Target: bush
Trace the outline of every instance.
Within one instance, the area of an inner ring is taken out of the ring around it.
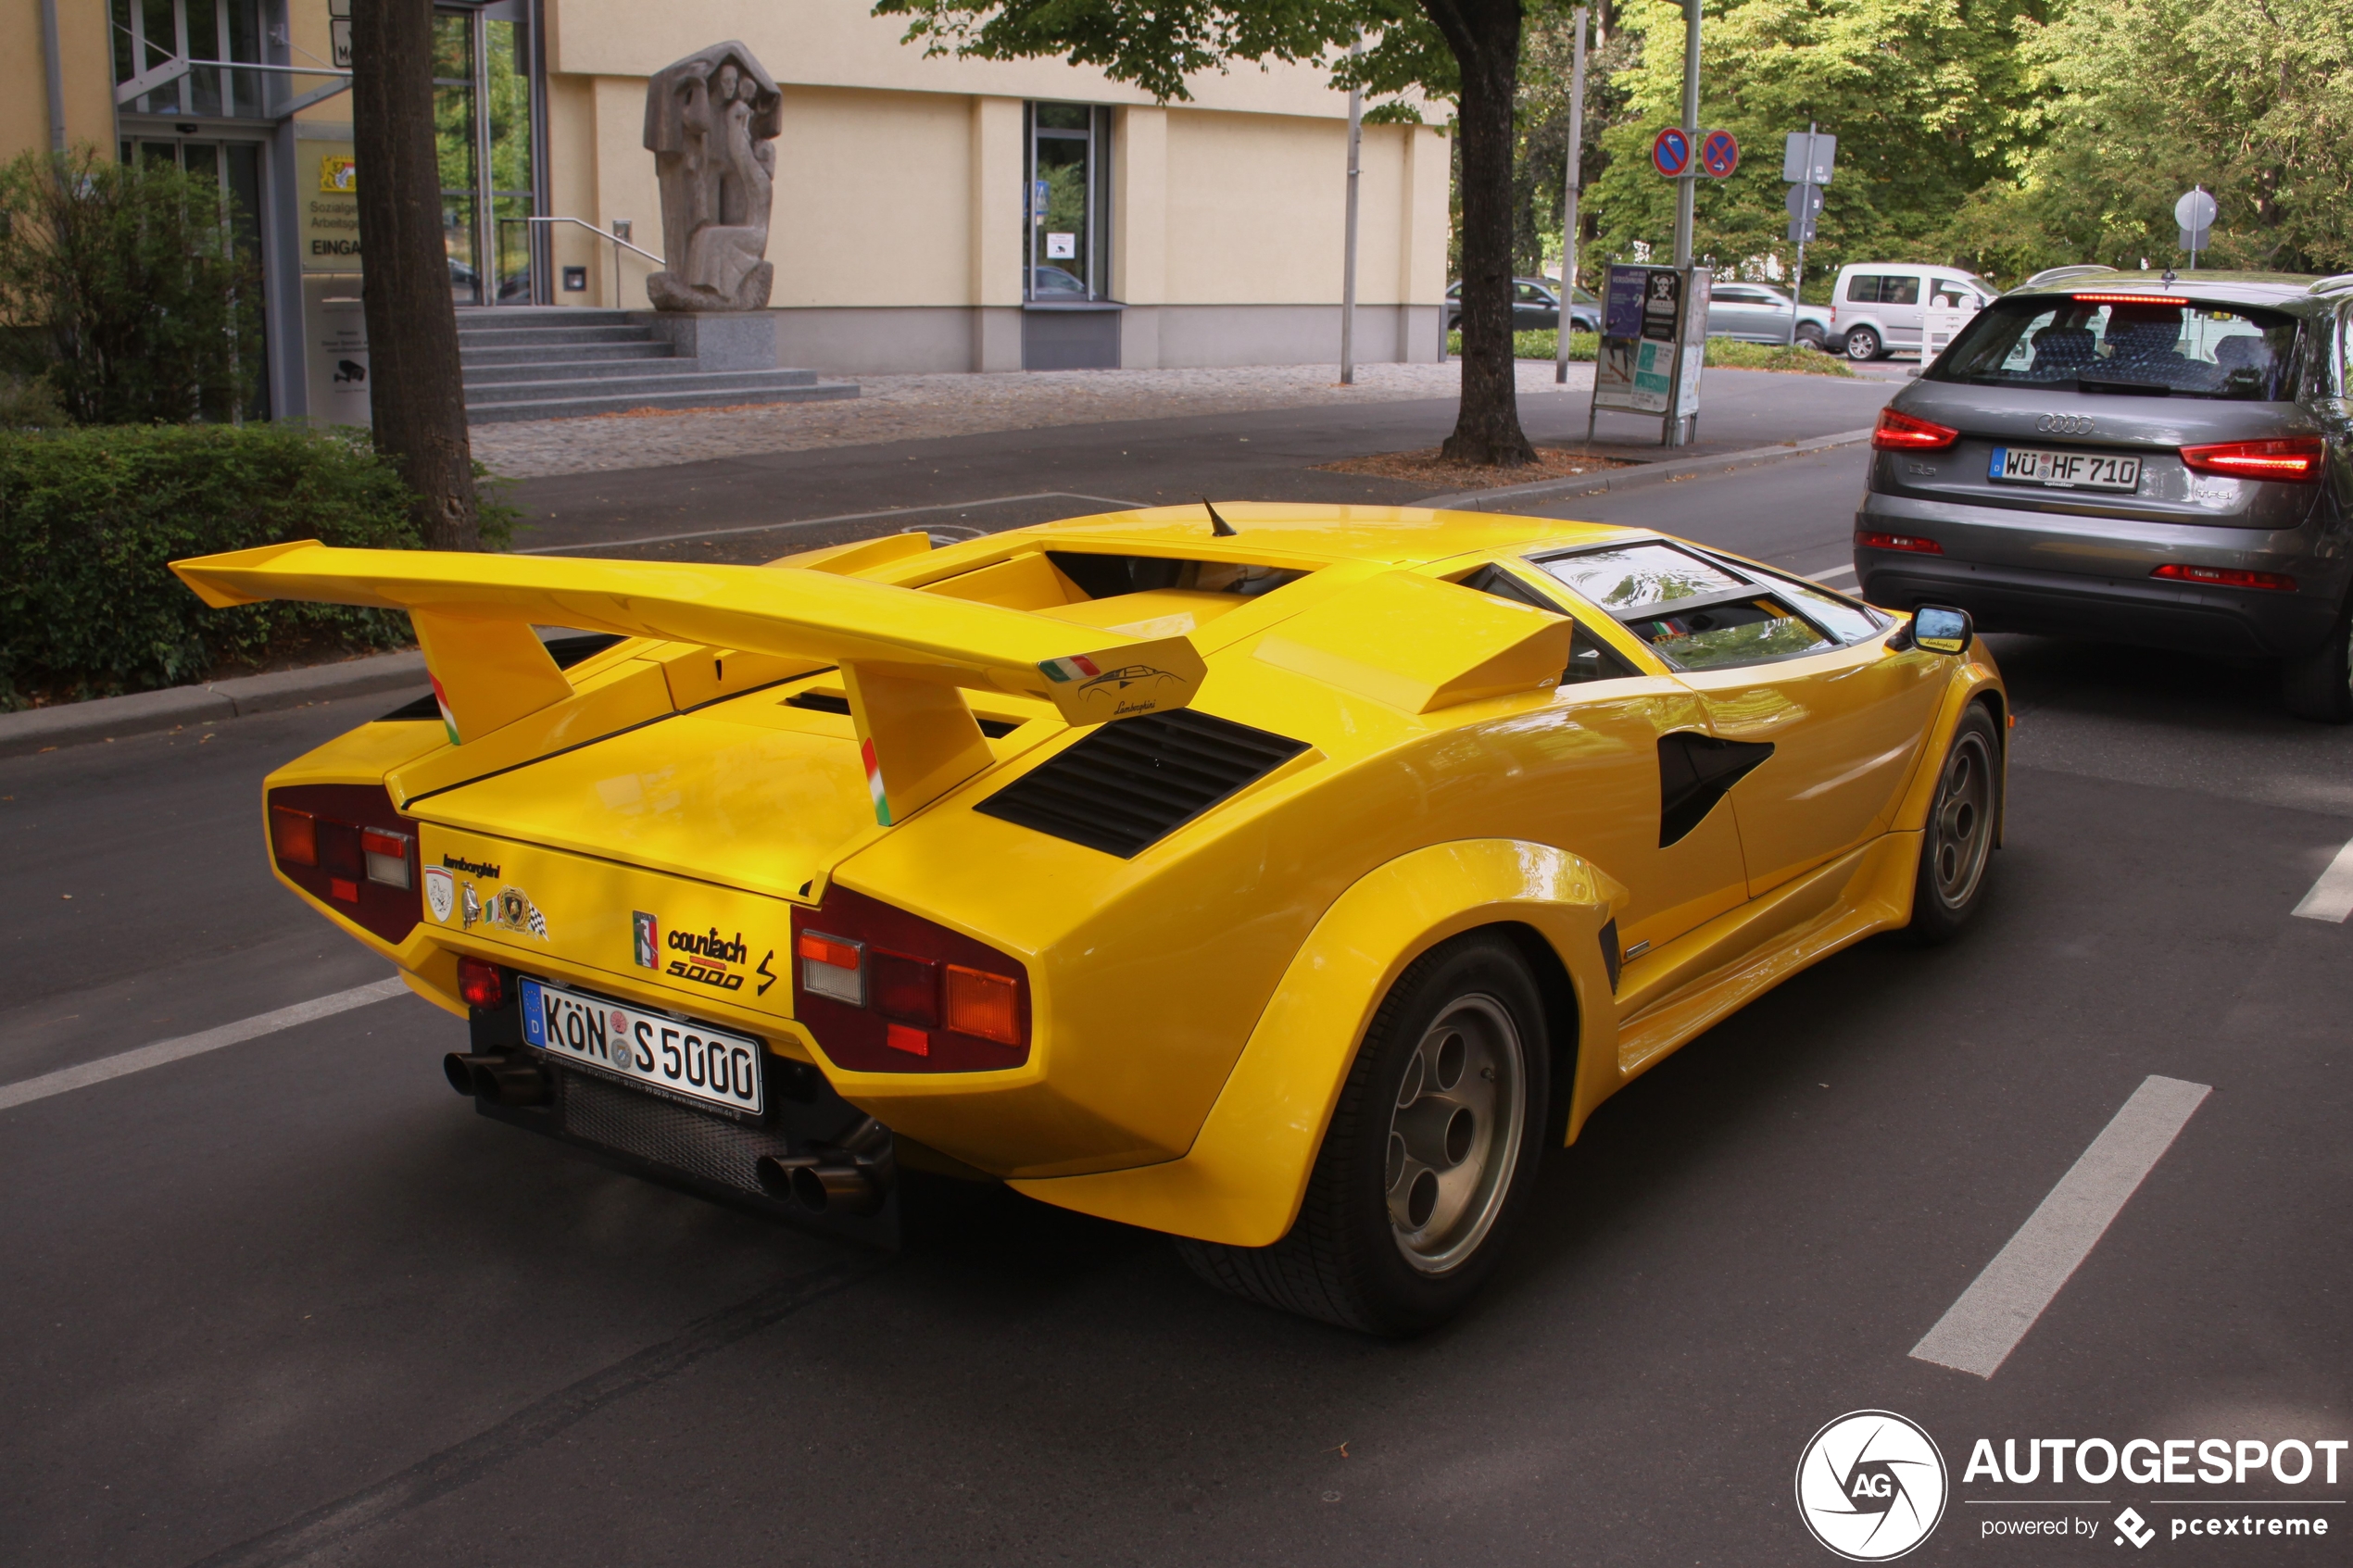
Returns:
[[[1722,337],[1708,338],[1705,363],[1708,366],[1774,370],[1852,378],[1854,373],[1841,357],[1806,347],[1755,343]]]
[[[372,454],[364,433],[254,423],[248,426],[92,428],[37,433],[0,432],[0,709],[183,684],[290,650],[331,655],[407,644],[411,635],[405,615],[336,606],[274,603],[212,611],[167,570],[170,560],[309,537],[355,547],[416,547],[409,495],[389,463]]]
[[[68,156],[27,152],[0,169],[0,325],[7,329],[0,343],[12,369],[44,379],[73,420],[93,424],[233,420],[247,407],[261,369],[260,271],[240,245],[241,232],[252,242],[254,215],[242,213],[218,182],[168,165],[112,162],[86,147]]]

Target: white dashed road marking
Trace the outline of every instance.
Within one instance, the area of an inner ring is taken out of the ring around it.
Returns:
[[[407,986],[401,979],[393,977],[240,1021],[0,1086],[0,1110],[172,1062],[362,1007],[405,993]]]
[[[2000,1252],[1910,1352],[1911,1357],[1990,1379],[2075,1272],[2211,1089],[2208,1086],[2151,1074],[2140,1086]]]
[[[1855,566],[1851,563],[1831,567],[1804,574],[1811,581],[1828,583],[1838,578],[1854,576],[1856,572]]]
[[[2293,911],[2294,916],[2333,922],[2343,922],[2353,910],[2353,842],[2347,842]]]

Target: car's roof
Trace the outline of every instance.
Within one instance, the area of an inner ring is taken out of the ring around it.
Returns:
[[[2342,296],[2335,293],[2313,294],[2313,276],[2266,272],[2203,270],[2176,273],[2169,283],[2163,274],[2120,271],[2079,273],[2040,284],[2022,285],[2008,292],[2006,298],[2097,293],[2145,295],[2154,299],[2190,298],[2283,309],[2323,310]]]
[[[1019,536],[1096,547],[1128,545],[1160,554],[1176,545],[1202,558],[1246,560],[1260,549],[1277,563],[1287,560],[1353,561],[1411,567],[1465,556],[1517,551],[1541,546],[1598,543],[1649,532],[1556,520],[1402,507],[1237,502],[1217,502],[1217,512],[1237,531],[1232,538],[1214,537],[1200,504],[1155,508],[1043,524],[984,537],[997,546]]]

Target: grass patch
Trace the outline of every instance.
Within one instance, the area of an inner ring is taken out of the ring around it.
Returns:
[[[1707,338],[1705,362],[1707,366],[1770,370],[1852,378],[1854,373],[1841,357],[1808,348],[1751,343],[1725,337]],[[1514,353],[1516,359],[1556,361],[1556,333],[1552,330],[1530,330],[1514,333]],[[1594,334],[1571,332],[1568,358],[1573,362],[1592,362],[1596,357],[1598,339]],[[1458,330],[1448,334],[1449,356],[1460,357],[1462,337]]]

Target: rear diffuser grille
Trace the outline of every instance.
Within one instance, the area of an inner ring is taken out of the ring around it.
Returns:
[[[761,1198],[765,1197],[754,1174],[755,1162],[763,1155],[786,1156],[795,1152],[784,1134],[701,1114],[654,1097],[577,1073],[560,1072],[562,1131],[587,1143]]]
[[[1305,743],[1189,709],[1178,709],[1105,723],[1041,766],[976,805],[977,811],[1125,859],[1134,856],[1308,748]]]

